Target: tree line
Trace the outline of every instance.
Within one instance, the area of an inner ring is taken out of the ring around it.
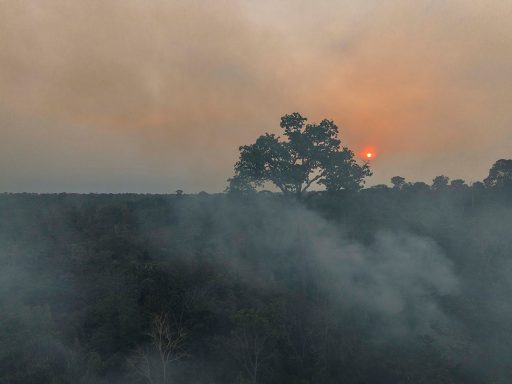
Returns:
[[[358,164],[350,150],[341,146],[336,125],[329,120],[310,125],[297,113],[282,118],[286,141],[272,135],[263,135],[253,145],[243,146],[227,193],[146,195],[134,194],[0,194],[0,384],[106,384],[135,383],[158,384],[221,384],[440,383],[447,384],[508,383],[512,373],[511,295],[512,251],[512,160],[497,160],[485,180],[471,185],[439,175],[430,185],[393,177],[391,186],[362,187],[371,172],[369,164]],[[280,193],[254,193],[268,183],[273,183]],[[315,183],[326,188],[324,193],[310,192]]]
[[[353,151],[346,147],[341,147],[341,141],[338,137],[339,129],[333,121],[326,119],[317,124],[307,124],[307,118],[296,112],[282,116],[280,124],[285,140],[281,140],[276,135],[267,133],[259,137],[254,144],[241,146],[239,158],[234,167],[235,175],[228,180],[229,184],[227,191],[235,193],[245,193],[252,192],[269,182],[284,194],[302,198],[312,186],[322,186],[327,192],[346,191],[356,191],[362,189],[366,178],[372,175],[368,161],[358,165]],[[440,190],[448,187],[455,188],[463,188],[468,187],[463,179],[453,179],[450,184],[447,176],[441,175],[434,178],[431,187],[423,182],[408,183],[403,177],[395,176],[391,180],[394,189],[411,189],[419,191],[432,190]],[[512,185],[512,160],[500,159],[493,165],[484,181],[475,183],[475,187],[506,187]],[[382,184],[373,188],[387,188]]]

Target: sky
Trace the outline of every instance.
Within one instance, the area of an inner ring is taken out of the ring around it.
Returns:
[[[193,0],[90,0],[86,1],[24,0],[0,0],[0,192],[115,192],[169,193],[182,188],[186,193],[223,191],[238,156],[238,146],[251,143],[264,132],[279,133],[280,116],[297,111],[313,122],[331,118],[339,126],[342,144],[357,152],[371,145],[378,155],[370,162],[374,173],[366,185],[386,183],[397,174],[411,181],[429,181],[441,174],[471,182],[485,178],[491,165],[500,158],[512,158],[512,3],[508,0],[453,0],[449,1],[369,0],[310,1],[298,0],[197,1]]]

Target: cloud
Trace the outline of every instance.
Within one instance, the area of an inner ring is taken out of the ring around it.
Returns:
[[[78,127],[94,138],[109,136],[112,147],[124,143],[124,152],[133,151],[138,155],[122,157],[122,165],[112,170],[112,175],[124,174],[123,188],[163,191],[180,187],[190,190],[222,190],[237,155],[237,148],[266,131],[276,131],[280,115],[297,110],[315,120],[332,117],[341,126],[344,142],[355,149],[369,144],[377,146],[381,155],[375,165],[375,182],[383,182],[396,173],[415,179],[430,179],[438,172],[473,179],[481,178],[496,158],[505,157],[511,148],[503,144],[511,122],[507,109],[511,99],[512,33],[509,18],[512,6],[504,2],[373,1],[351,2],[255,2],[106,1],[70,2],[46,0],[0,3],[0,97],[2,101],[0,133],[18,129],[27,118],[41,121],[40,131],[48,125]],[[60,185],[69,191],[75,185],[93,182],[94,170],[70,153],[63,161],[76,164],[76,173],[62,172]],[[39,166],[18,167],[18,179],[28,181],[33,173],[45,174],[51,165],[27,147],[25,151]],[[118,162],[116,151],[110,153],[107,145],[89,149],[84,143],[82,151],[93,161],[97,155]],[[60,136],[50,129],[44,141],[47,154],[59,147]],[[1,175],[7,189],[16,190],[23,186],[6,173]],[[142,166],[151,174],[142,178],[131,170]],[[101,189],[119,191],[119,184],[106,182]],[[0,143],[2,151],[13,144],[13,139]],[[7,116],[20,116],[19,121],[6,123]],[[0,155],[3,162],[14,162],[6,155]],[[171,177],[178,168],[181,176]]]

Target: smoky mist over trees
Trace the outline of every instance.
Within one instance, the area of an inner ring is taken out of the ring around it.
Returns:
[[[365,178],[371,175],[370,164],[356,161],[351,150],[342,146],[338,127],[330,120],[307,124],[305,118],[296,113],[281,118],[284,139],[267,133],[241,149],[225,193],[191,195],[182,190],[166,195],[118,194],[0,194],[0,383],[151,383],[261,383],[509,383],[512,376],[512,301],[512,259],[512,160],[501,159],[492,165],[486,180],[469,184],[440,174],[429,184],[394,176],[388,184],[363,189]],[[263,189],[269,184],[277,188],[277,193]]]

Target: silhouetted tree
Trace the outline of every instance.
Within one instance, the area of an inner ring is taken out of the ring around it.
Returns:
[[[385,184],[376,184],[378,185],[371,186],[370,189],[377,190],[386,190],[390,188]]]
[[[393,186],[393,189],[400,190],[404,187],[405,183],[405,178],[404,178],[400,176],[395,176],[391,178],[391,182]]]
[[[466,188],[468,187],[464,180],[462,179],[455,179],[450,182],[450,186],[451,188],[460,190],[461,189]]]
[[[484,183],[480,181],[477,181],[471,184],[471,188],[478,191],[483,191],[485,187],[485,185]]]
[[[499,159],[491,168],[488,177],[484,179],[484,183],[486,187],[495,187],[512,186],[512,159]]]
[[[151,329],[148,335],[151,341],[150,346],[143,348],[139,348],[133,356],[128,361],[134,372],[146,382],[150,384],[165,384],[169,382],[169,370],[173,362],[177,362],[187,355],[183,352],[183,345],[186,335],[180,323],[178,323],[172,328],[167,314],[157,314],[153,318]]]
[[[433,179],[432,186],[432,190],[438,191],[441,190],[446,189],[446,188],[448,185],[449,181],[449,177],[442,175],[438,176],[437,176]]]
[[[259,137],[254,144],[239,147],[240,156],[238,161],[235,165],[235,176],[228,180],[230,184],[227,190],[249,190],[270,181],[285,194],[292,194],[299,197],[314,184],[324,185],[328,191],[349,190],[359,190],[364,183],[364,178],[372,174],[368,164],[359,165],[354,159],[354,153],[345,147],[340,147],[340,141],[338,137],[338,128],[333,121],[325,119],[318,124],[306,124],[306,119],[298,113],[282,116],[280,125],[283,130],[287,140],[281,142],[279,137],[268,133]]]
[[[229,184],[225,191],[231,193],[235,193],[244,194],[251,193],[255,192],[255,188],[252,184],[250,179],[241,175],[236,175],[228,180]]]
[[[409,188],[410,190],[416,193],[425,193],[429,191],[430,191],[430,186],[424,182],[416,182],[409,186]]]

